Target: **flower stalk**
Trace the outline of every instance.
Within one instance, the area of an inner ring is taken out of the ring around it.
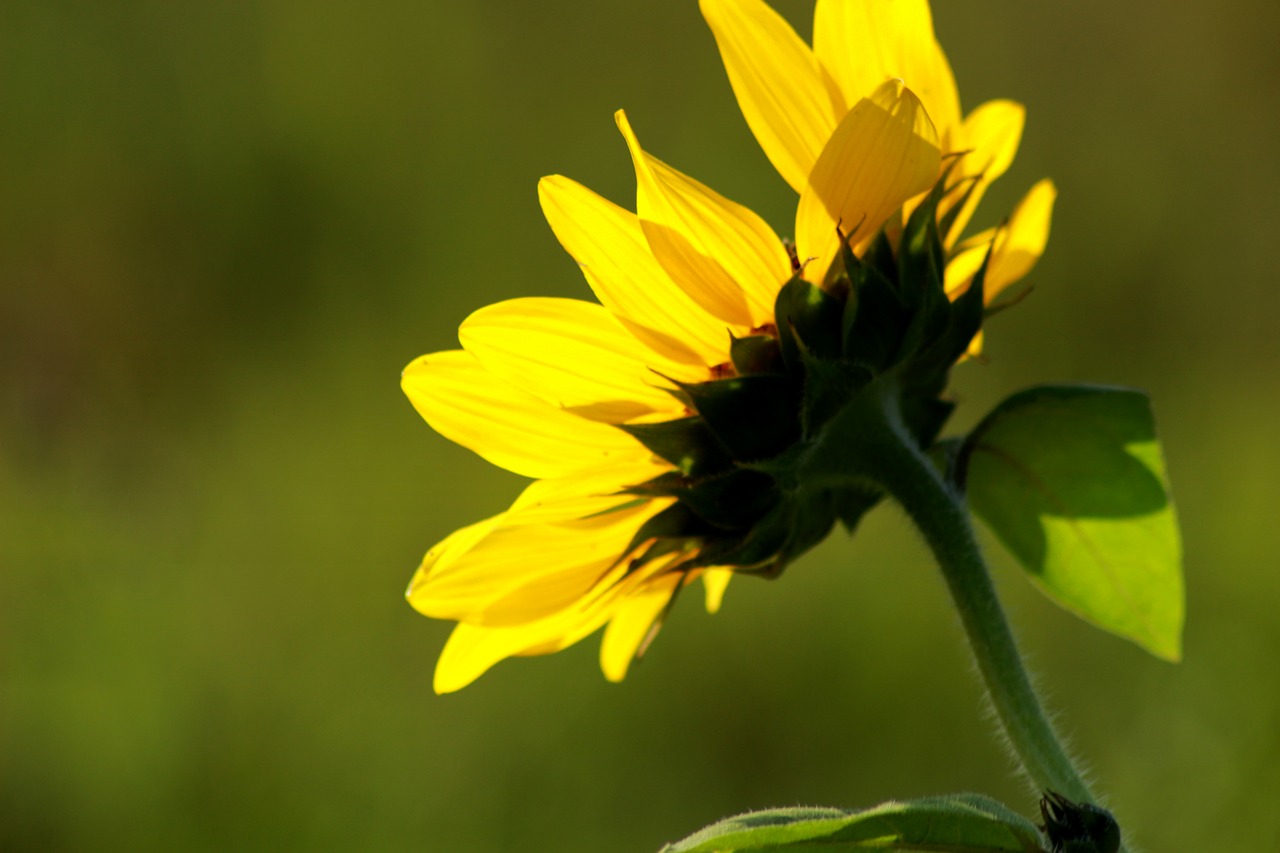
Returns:
[[[812,449],[812,476],[824,476],[834,488],[838,483],[876,486],[901,506],[924,537],[938,563],[960,617],[988,695],[1009,744],[1026,773],[1039,790],[1056,792],[1080,803],[1097,803],[1062,745],[1029,678],[978,543],[963,494],[921,449],[904,423],[899,404],[901,394],[892,376],[882,379],[872,393],[860,394],[833,422],[827,437],[839,437],[840,441],[821,442]],[[842,419],[851,428],[840,428]]]

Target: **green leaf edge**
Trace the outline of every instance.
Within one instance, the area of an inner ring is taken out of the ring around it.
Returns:
[[[867,809],[851,811],[832,808],[810,807],[767,810],[747,813],[719,821],[682,840],[663,847],[659,853],[734,853],[738,851],[869,850],[927,851],[938,853],[1043,853],[1044,843],[1036,826],[997,801],[974,793],[887,802]],[[962,837],[949,841],[932,835],[942,820],[961,821],[959,829],[987,834],[1005,829],[1007,836],[997,847],[983,841],[969,842]],[[914,831],[920,828],[909,823],[903,830],[892,827],[893,818],[925,819],[923,836]],[[858,838],[860,828],[872,833]],[[744,822],[760,825],[743,827]]]

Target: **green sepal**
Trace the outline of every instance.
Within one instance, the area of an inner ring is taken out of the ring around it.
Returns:
[[[849,534],[853,534],[862,518],[884,498],[882,494],[868,490],[848,488],[833,493],[833,501],[836,513],[839,520]]]
[[[927,348],[944,333],[948,325],[951,306],[945,292],[945,257],[936,221],[936,209],[945,189],[946,173],[935,184],[928,196],[912,213],[902,235],[898,260],[899,277],[898,282],[903,301],[911,315],[911,322],[905,334],[901,356],[906,359]]]
[[[677,496],[691,486],[691,480],[680,471],[669,471],[659,475],[647,481],[620,490],[620,494],[628,494],[646,497],[664,497]]]
[[[864,366],[845,360],[823,360],[814,358],[802,352],[801,356],[805,371],[803,399],[801,410],[801,426],[804,437],[812,437],[846,404],[849,399],[872,380],[873,374]]]
[[[835,359],[841,355],[841,319],[843,311],[843,304],[829,293],[798,277],[793,277],[781,288],[775,302],[775,316],[783,360],[792,375],[802,375],[801,349],[818,358]]]
[[[865,250],[861,259],[861,264],[879,273],[882,278],[897,288],[899,277],[897,259],[891,242],[885,230],[881,228]]]
[[[889,802],[864,810],[852,811],[824,808],[790,808],[753,812],[720,821],[683,840],[663,847],[659,853],[736,853],[740,851],[855,851],[859,850],[936,851],[940,853],[1043,853],[1045,842],[1035,825],[996,801],[980,795],[964,794],[925,798],[904,802]]]
[[[738,460],[750,460],[769,457],[782,451],[799,437],[800,431],[795,384],[787,377],[773,374],[759,374],[733,377],[701,383],[679,385],[710,430],[732,457]]]
[[[843,313],[842,323],[843,353],[846,359],[865,366],[876,373],[882,371],[894,364],[911,318],[894,286],[874,265],[858,263],[854,257],[846,266],[851,279],[851,291]]]
[[[718,440],[701,417],[697,416],[650,424],[619,424],[619,428],[631,435],[656,455],[674,465],[687,476],[702,476],[726,469],[733,463],[728,451]]]
[[[938,205],[945,192],[946,179],[951,167],[940,177],[924,200],[915,209],[907,220],[900,240],[898,262],[898,281],[905,304],[916,309],[926,306],[926,301],[936,293],[944,291],[943,276],[945,269],[945,256],[939,232],[936,214]]]
[[[907,383],[917,380],[927,382],[928,378],[948,371],[969,348],[973,339],[981,329],[986,315],[985,302],[985,279],[992,254],[990,247],[967,290],[951,303],[945,328],[913,361],[907,373]]]
[[[965,488],[970,506],[1016,558],[1039,589],[1058,604],[1106,630],[1131,640],[1157,656],[1174,662],[1180,658],[1184,603],[1180,537],[1153,416],[1147,395],[1135,390],[1094,386],[1042,386],[1017,393],[998,406],[966,438],[955,463],[955,481]]]
[[[740,530],[748,528],[771,510],[779,501],[781,496],[775,481],[767,475],[750,469],[737,468],[725,474],[708,478],[686,488],[680,495],[680,501],[710,525],[729,530]]]
[[[780,502],[745,533],[737,537],[724,537],[705,543],[697,558],[691,563],[691,567],[706,566],[731,565],[740,570],[746,570],[773,563],[791,535],[794,518],[794,507],[788,502]]]
[[[735,539],[722,539],[705,546],[694,564],[702,566],[733,565],[743,571],[771,578],[777,577],[788,564],[824,539],[836,520],[830,492],[815,490],[787,495],[743,535]]]
[[[665,553],[684,548],[686,543],[697,537],[713,532],[711,528],[682,503],[675,503],[648,519],[634,535],[618,562],[624,560],[645,542],[655,540],[645,552],[632,558],[629,571],[642,565],[648,560]]]
[[[731,363],[738,374],[743,375],[768,374],[785,374],[786,370],[783,360],[782,353],[778,339],[770,335],[750,335],[739,338],[732,336],[730,348]]]
[[[967,183],[967,187],[961,196],[948,210],[945,214],[938,218],[938,232],[944,246],[950,238],[953,229],[960,213],[971,197],[979,182],[980,175],[966,176],[961,182]]]

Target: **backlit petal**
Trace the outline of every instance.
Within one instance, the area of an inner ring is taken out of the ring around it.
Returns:
[[[642,645],[650,636],[655,620],[667,606],[676,588],[684,580],[680,573],[672,573],[650,581],[637,591],[620,600],[605,631],[600,650],[600,661],[602,670],[609,681],[617,682],[623,679]]]
[[[953,72],[935,37],[928,0],[817,0],[814,19],[814,54],[841,89],[846,103],[854,104],[889,79],[901,79],[921,99],[945,145],[951,131],[960,124],[959,100]]]
[[[612,571],[623,572],[620,564],[642,522],[672,502],[667,500],[617,509],[627,498],[601,497],[574,501],[578,511],[595,513],[559,522],[521,524],[511,515],[504,516],[488,534],[451,560],[441,560],[411,594],[411,604],[425,615],[489,626],[511,625],[541,619],[582,599]]]
[[[536,622],[508,627],[487,627],[461,623],[456,626],[444,648],[436,666],[433,687],[437,694],[454,692],[468,685],[498,662],[511,656],[550,653],[564,649],[598,629],[608,617],[608,611],[602,607],[565,611]]]
[[[614,116],[630,149],[637,178],[637,212],[652,253],[670,276],[710,313],[733,326],[754,326],[772,321],[775,295],[790,275],[790,263],[783,244],[770,227],[752,211],[729,200],[644,152],[622,111]]]
[[[400,385],[416,409],[438,433],[474,451],[492,463],[521,475],[535,478],[559,476],[583,468],[606,464],[622,457],[634,457],[644,448],[617,428],[568,413],[485,371],[471,354],[464,351],[447,351],[419,357],[404,369]]]
[[[416,609],[420,609],[414,600],[421,600],[420,592],[430,575],[441,565],[446,565],[467,552],[490,533],[502,519],[501,514],[457,530],[429,550],[414,575],[406,592],[406,597]]]
[[[995,244],[984,282],[985,300],[989,304],[1003,291],[1029,273],[1044,251],[1050,230],[1053,206],[1056,198],[1056,189],[1052,181],[1045,179],[1034,185],[1017,207],[1006,225],[999,229],[989,229],[965,241],[957,253],[948,264],[946,272],[946,290],[953,299],[967,289],[994,236]]]
[[[733,571],[729,569],[708,569],[702,575],[705,597],[705,606],[708,613],[717,613],[721,606],[726,589],[733,575]]]
[[[545,216],[563,247],[577,262],[597,298],[640,340],[671,361],[710,366],[724,361],[728,336],[724,322],[707,313],[673,282],[653,256],[637,216],[612,203],[578,183],[559,175],[541,179],[538,193]]]
[[[603,306],[578,300],[547,298],[521,298],[493,304],[474,312],[459,328],[459,339],[467,351],[475,356],[484,368],[553,405],[589,419],[617,423],[656,411],[682,412],[682,407],[660,387],[667,383],[650,368],[654,354],[627,331]],[[672,378],[693,380],[705,377],[705,371],[686,369]],[[674,371],[672,364],[661,365]]]
[[[936,133],[919,100],[899,81],[889,81],[876,90],[873,97],[860,100],[842,121],[816,163],[798,206],[796,226],[797,250],[808,280],[820,283],[839,249],[837,226],[858,245],[872,238],[886,218],[900,207],[904,201],[928,188],[937,179],[940,157]]]
[[[843,98],[834,105],[822,69],[809,48],[782,17],[761,0],[700,0],[701,10],[713,33],[739,106],[752,132],[779,173],[798,192],[803,191],[808,174],[845,108]]]
[[[1007,100],[993,100],[983,104],[967,116],[956,144],[959,149],[968,151],[951,172],[951,185],[974,178],[975,183],[950,232],[948,244],[954,244],[962,233],[989,185],[1006,172],[1016,155],[1025,122],[1025,108],[1019,103]],[[940,212],[945,213],[957,199],[964,198],[967,182],[948,196],[940,207]]]

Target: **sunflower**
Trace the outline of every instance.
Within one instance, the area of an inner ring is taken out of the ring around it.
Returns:
[[[897,52],[919,60],[902,74],[881,73],[900,66],[886,60],[841,89],[817,59],[833,50],[811,52],[767,6],[748,0],[703,0],[744,111],[773,162],[799,192],[792,242],[785,242],[758,216],[644,151],[623,112],[614,117],[630,151],[638,186],[634,214],[562,176],[545,177],[538,186],[543,211],[558,240],[579,266],[598,302],[525,297],[481,308],[460,325],[461,349],[422,356],[404,369],[402,387],[417,410],[436,431],[502,467],[534,480],[505,512],[455,532],[428,552],[406,592],[411,605],[427,616],[458,622],[437,663],[436,692],[460,690],[504,658],[556,652],[605,627],[599,660],[607,679],[620,680],[654,637],[682,589],[701,578],[708,611],[716,612],[733,573],[774,576],[841,522],[849,529],[882,497],[876,488],[823,478],[821,452],[841,443],[832,426],[857,398],[892,396],[901,424],[922,449],[932,446],[953,406],[943,397],[951,367],[977,344],[988,296],[1028,269],[1043,248],[1053,188],[1029,195],[1006,227],[958,244],[954,239],[984,186],[1009,164],[1018,132],[978,145],[985,120],[960,123],[949,71],[927,27],[929,54],[915,41]],[[819,4],[830,43],[832,9],[871,8],[873,4]],[[921,37],[912,27],[880,27],[881,38]]]

